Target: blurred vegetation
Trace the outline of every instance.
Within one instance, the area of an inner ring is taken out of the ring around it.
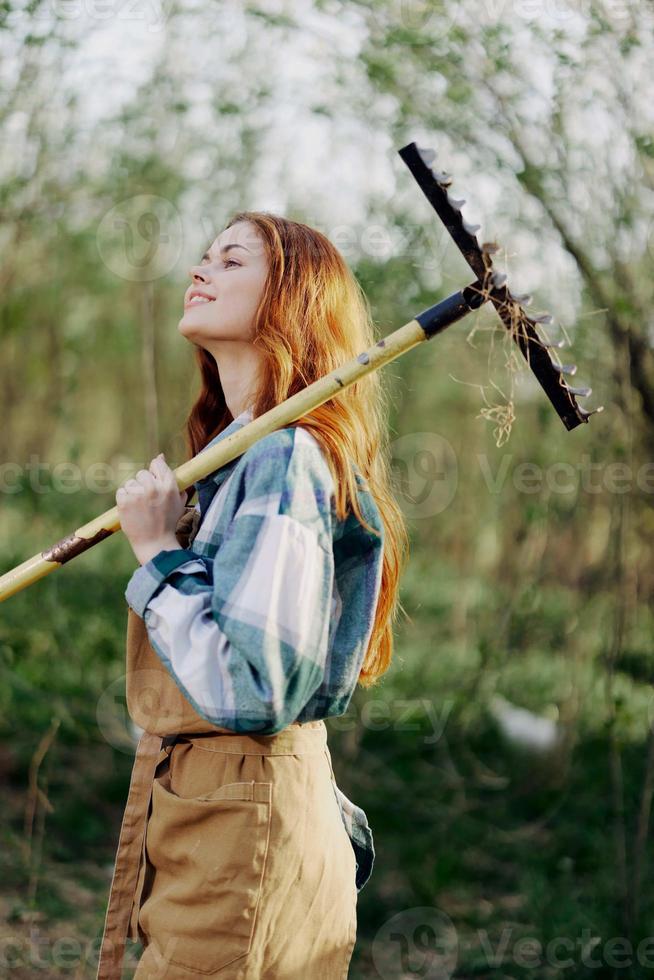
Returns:
[[[328,230],[357,199],[357,210],[339,226],[358,244],[344,253],[365,288],[382,335],[470,280],[470,274],[395,153],[406,142],[435,145],[484,240],[498,239],[513,290],[534,292],[534,308],[553,311],[594,396],[607,410],[569,434],[527,372],[507,370],[508,347],[490,312],[483,311],[385,369],[394,394],[390,431],[398,491],[412,531],[412,558],[403,582],[394,665],[377,687],[356,691],[346,717],[328,721],[338,783],[368,814],[377,849],[375,872],[359,899],[359,931],[350,977],[645,978],[654,962],[651,926],[654,904],[651,806],[654,789],[653,508],[654,381],[652,299],[654,152],[651,97],[642,82],[653,59],[652,7],[642,4],[489,5],[375,0],[216,4],[209,19],[195,3],[174,2],[110,24],[89,5],[76,16],[37,0],[0,4],[0,118],[6,138],[0,169],[0,407],[2,567],[8,570],[114,504],[116,486],[163,448],[172,465],[183,459],[183,423],[197,387],[192,352],[176,331],[188,269],[232,212],[245,205],[277,210]],[[127,542],[119,534],[2,605],[0,621],[0,771],[3,781],[0,938],[10,976],[93,976],[93,943],[98,944],[132,758],[122,694],[126,583],[136,563]],[[433,909],[457,932],[456,965],[443,953],[446,933],[412,926],[413,910]],[[509,438],[498,447],[497,419],[516,414]],[[534,747],[535,731],[559,732],[550,747]],[[130,62],[127,37],[135,32],[140,56]],[[372,247],[380,227],[393,247]],[[89,468],[109,463],[108,480]]]

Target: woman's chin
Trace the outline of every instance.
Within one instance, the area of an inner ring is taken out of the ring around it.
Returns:
[[[214,333],[220,331],[221,325],[217,318],[213,320],[209,317],[208,313],[204,310],[204,315],[200,317],[199,310],[204,307],[200,303],[197,307],[192,306],[184,310],[178,324],[178,329],[182,332],[189,334],[196,333]]]
[[[190,318],[185,315],[183,315],[178,324],[178,331],[187,339],[196,342],[203,333],[202,324],[195,322],[191,322]]]

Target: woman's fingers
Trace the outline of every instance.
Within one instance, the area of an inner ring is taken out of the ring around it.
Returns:
[[[150,465],[151,470],[155,473],[156,478],[160,479],[163,483],[167,484],[170,488],[178,491],[181,497],[185,502],[186,494],[177,486],[177,479],[173,470],[169,467],[165,461],[163,452],[159,456],[154,458]]]
[[[150,464],[150,472],[159,478],[163,479],[167,478],[172,482],[177,482],[173,472],[165,461],[163,452],[158,457],[153,458]]]
[[[129,479],[118,489],[117,494],[122,491],[128,495],[152,495],[162,489],[168,490],[173,488],[177,489],[181,497],[185,498],[183,491],[179,491],[175,475],[165,462],[163,453],[152,459],[147,470],[143,469],[139,470],[133,478]]]
[[[117,490],[117,496],[120,492],[122,497],[128,497],[143,496],[146,492],[148,488],[145,483],[134,478],[130,478]]]
[[[130,482],[137,482],[145,490],[153,490],[155,483],[154,474],[147,470],[143,469],[138,471],[133,481]]]

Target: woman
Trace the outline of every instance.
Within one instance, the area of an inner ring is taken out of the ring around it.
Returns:
[[[390,490],[384,399],[376,371],[299,420],[258,440],[246,452],[196,484],[199,505],[188,507],[162,454],[115,493],[120,520],[140,565],[128,582],[128,709],[147,737],[167,735],[147,750],[154,775],[142,846],[134,793],[144,802],[144,780],[133,775],[119,847],[142,848],[137,887],[118,857],[104,937],[120,944],[116,894],[131,901],[131,935],[145,946],[134,977],[174,980],[211,976],[244,980],[337,980],[346,976],[355,941],[357,894],[370,875],[375,852],[365,814],[335,786],[323,718],[344,714],[357,682],[371,686],[390,665],[399,580],[408,549],[405,523]],[[192,272],[178,331],[196,347],[203,387],[186,423],[189,458],[241,427],[375,343],[366,300],[342,258],[325,236],[305,225],[266,213],[244,211],[234,216]],[[157,717],[141,710],[154,685],[157,690]],[[118,966],[100,966],[98,977],[120,976]]]

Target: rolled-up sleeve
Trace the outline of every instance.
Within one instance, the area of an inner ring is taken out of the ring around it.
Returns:
[[[161,551],[149,561],[134,572],[125,591],[127,602],[142,619],[149,602],[159,591],[162,585],[169,581],[174,573],[198,573],[206,575],[208,567],[201,557],[196,555],[192,560],[190,549],[180,549]]]
[[[294,721],[322,681],[326,667],[334,575],[332,540],[332,477],[318,445],[307,434],[286,429],[263,438],[246,452],[230,479],[236,480],[239,504],[212,559],[183,548],[161,552],[134,573],[125,592],[128,603],[144,619],[153,648],[180,689],[198,713],[210,723],[236,731],[275,733]],[[205,537],[211,528],[202,527]]]

